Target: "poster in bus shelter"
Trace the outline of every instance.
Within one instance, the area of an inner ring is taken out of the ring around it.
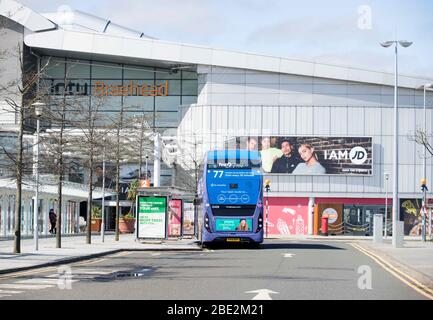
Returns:
[[[305,175],[309,176],[326,175],[369,176],[373,175],[373,137],[334,137],[312,136],[240,136],[226,139],[224,148],[257,151],[261,153],[263,173],[271,175],[276,174],[281,175],[285,174],[292,175]]]
[[[184,236],[194,236],[195,234],[195,215],[194,204],[192,203],[185,202],[183,208],[183,230],[182,232]]]
[[[165,239],[167,233],[166,231],[167,201],[166,197],[138,197],[138,210],[137,233],[137,238],[142,239]]]
[[[174,199],[169,201],[168,212],[169,217],[168,234],[169,237],[181,237],[182,235],[181,229],[182,227],[182,205],[183,201]]]

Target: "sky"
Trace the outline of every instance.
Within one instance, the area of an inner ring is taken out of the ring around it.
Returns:
[[[401,73],[424,76],[433,79],[433,0],[427,0],[296,0],[121,0],[62,0],[17,0],[38,12],[54,12],[66,5],[72,8],[105,18],[117,23],[143,32],[147,35],[163,40],[201,45],[217,48],[298,59],[309,60],[325,63],[351,66],[374,70],[394,72],[394,52],[391,48],[385,49],[379,43],[388,40],[407,40],[415,42],[412,46],[399,51],[399,67]]]

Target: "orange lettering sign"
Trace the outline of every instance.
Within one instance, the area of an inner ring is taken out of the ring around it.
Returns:
[[[167,81],[161,84],[153,85],[143,84],[141,85],[131,80],[128,85],[109,85],[102,81],[95,82],[95,95],[99,97],[110,96],[147,96],[151,97],[162,96],[168,96],[168,90],[169,86]]]

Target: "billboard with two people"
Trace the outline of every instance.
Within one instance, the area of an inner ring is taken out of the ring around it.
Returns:
[[[318,175],[332,175],[371,176],[373,173],[373,143],[371,137],[323,137],[301,136],[241,136],[228,139],[225,146],[226,149],[236,149],[260,151],[262,159],[262,169],[265,174]]]

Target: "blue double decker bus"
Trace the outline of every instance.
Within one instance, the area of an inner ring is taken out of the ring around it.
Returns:
[[[263,242],[264,223],[263,216],[263,178],[261,172],[261,159],[260,152],[244,150],[216,150],[207,152],[204,162],[204,171],[200,186],[201,204],[201,243],[203,247],[217,242],[232,243],[248,243],[258,246]]]

